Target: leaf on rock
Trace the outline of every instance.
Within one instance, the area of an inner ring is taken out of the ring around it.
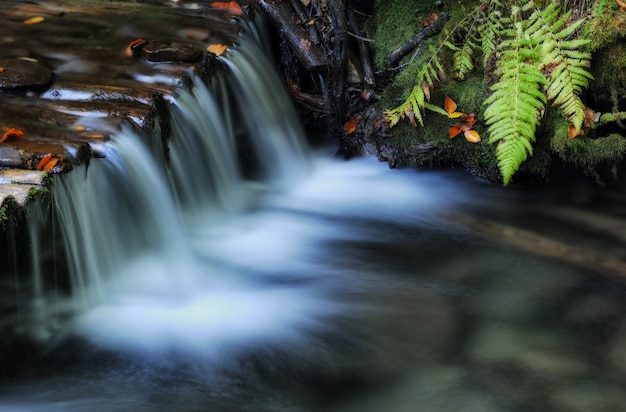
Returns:
[[[41,171],[43,171],[42,170],[47,172],[51,170],[57,163],[59,159],[55,157],[52,156],[52,154],[48,154],[42,158],[37,166],[36,170]]]
[[[223,44],[212,44],[207,47],[207,51],[208,51],[218,56],[222,55],[227,49],[227,46]]]
[[[360,115],[357,117],[353,118],[345,122],[343,126],[345,133],[346,131],[346,136],[351,134],[355,132],[357,126],[361,119]]]
[[[44,17],[40,16],[34,16],[36,17],[29,18],[23,21],[23,24],[27,25],[31,25],[40,23],[44,21],[45,19]]]
[[[225,11],[235,16],[240,16],[242,13],[242,9],[240,5],[235,1],[228,2],[213,2],[210,7],[217,10]]]
[[[2,139],[1,137],[0,142],[2,142],[19,139],[23,138],[24,134],[22,130],[14,128],[11,128],[3,134]]]
[[[125,51],[125,55],[129,57],[136,56],[138,56],[141,47],[145,42],[146,41],[140,38],[139,38],[130,42]]]

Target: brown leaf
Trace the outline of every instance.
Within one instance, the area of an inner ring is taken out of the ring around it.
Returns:
[[[24,134],[22,130],[14,128],[11,128],[3,134],[2,139],[1,137],[0,142],[3,142],[23,138]]]
[[[36,170],[41,171],[43,171],[42,170],[47,172],[51,170],[57,163],[59,159],[55,157],[52,156],[52,154],[46,154],[40,161],[36,168]]]
[[[449,132],[449,137],[452,138],[456,137],[459,134],[463,131],[461,128],[455,125],[454,125],[450,127]]]
[[[472,113],[468,114],[463,114],[462,117],[462,122],[469,125],[474,125],[476,122],[476,113]]]
[[[240,16],[242,13],[242,9],[240,5],[235,1],[232,1],[228,2],[213,2],[210,7],[216,10],[220,10],[225,11],[235,16]]]
[[[357,117],[353,118],[345,122],[343,126],[345,133],[346,131],[346,136],[351,134],[355,132],[357,126],[361,119],[361,115]]]
[[[141,45],[145,44],[145,40],[139,38],[130,42],[125,51],[125,55],[129,57],[136,56],[138,56],[140,51]]]
[[[447,113],[449,118],[458,118],[464,115],[464,114],[460,112],[456,112],[457,106],[456,102],[448,96],[445,97],[444,107]]]
[[[424,93],[426,101],[429,102],[430,102],[431,95],[430,94],[430,86],[427,81],[423,81],[421,84],[421,87]]]
[[[575,126],[571,124],[569,125],[568,126],[568,137],[571,139],[575,138],[577,135],[581,134],[582,131],[577,130]]]
[[[208,51],[218,56],[222,55],[227,49],[227,46],[223,44],[212,44],[207,47],[207,51]]]

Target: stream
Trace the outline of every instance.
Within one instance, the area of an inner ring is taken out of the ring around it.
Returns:
[[[0,412],[237,411],[612,412],[626,410],[626,289],[625,285],[626,197],[620,187],[601,188],[581,177],[500,188],[455,170],[394,170],[372,158],[340,161],[329,147],[310,147],[279,79],[254,37],[243,31],[226,56],[219,58],[226,72],[207,83],[196,77],[188,89],[179,88],[168,102],[173,132],[167,163],[158,129],[144,134],[130,127],[118,127],[110,140],[97,145],[103,156],[56,178],[51,203],[33,204],[28,218],[34,258],[31,272],[1,278]]]

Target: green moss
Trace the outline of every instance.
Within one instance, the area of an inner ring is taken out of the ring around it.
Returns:
[[[626,88],[626,46],[622,43],[616,43],[595,53],[592,67],[592,71],[595,77],[594,86],[600,88],[605,88],[613,90],[621,90],[623,92]]]
[[[622,12],[615,1],[611,0],[595,0],[592,10],[592,18],[584,27],[583,37],[591,40],[589,46],[592,51],[596,51],[609,46],[626,37],[626,13]]]
[[[607,136],[593,139],[582,136],[570,139],[565,136],[558,135],[553,137],[551,141],[551,148],[564,162],[573,164],[588,172],[593,170],[602,164],[607,164],[611,165],[619,163],[623,159],[626,152],[626,139],[622,136],[618,134],[611,134]]]
[[[5,231],[6,227],[17,219],[22,217],[22,209],[15,198],[12,196],[7,196],[4,200],[0,206],[0,230]]]
[[[398,48],[422,28],[422,21],[427,11],[432,9],[434,1],[396,0],[376,0],[376,14],[368,23],[365,29],[368,36],[374,39],[373,45],[376,65],[381,68],[386,66],[386,56],[392,51]]]

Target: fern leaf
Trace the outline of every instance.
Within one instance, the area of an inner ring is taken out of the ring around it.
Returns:
[[[485,121],[488,127],[489,137],[488,143],[497,143],[496,155],[504,184],[508,184],[511,178],[521,165],[533,151],[532,144],[535,140],[535,131],[545,107],[546,98],[541,89],[546,82],[545,78],[541,72],[532,62],[539,57],[534,43],[524,36],[522,27],[518,24],[514,39],[501,42],[502,50],[498,58],[498,63],[496,73],[499,77],[498,82],[491,87],[493,94],[484,101],[487,106],[484,113]]]
[[[420,86],[416,85],[413,88],[407,100],[401,105],[393,109],[385,110],[383,114],[385,118],[389,123],[390,127],[395,126],[401,119],[408,118],[414,125],[418,123],[423,127],[423,119],[422,112],[425,102],[425,95],[423,90]]]
[[[571,14],[571,10],[559,17],[560,9],[557,3],[551,3],[543,10],[537,10],[529,17],[525,35],[541,42],[541,59],[538,64],[540,69],[544,72],[547,79],[545,90],[546,96],[554,105],[559,107],[568,121],[575,127],[577,132],[581,129],[585,116],[584,112],[585,107],[579,95],[588,85],[588,81],[593,78],[586,68],[591,58],[591,54],[581,50],[589,41],[577,39],[564,40],[570,38],[585,20],[579,20],[564,28]]]
[[[474,67],[473,56],[473,45],[470,41],[466,41],[461,48],[460,48],[453,53],[453,67],[455,74],[456,79],[460,80],[464,80],[468,74],[472,71]]]

